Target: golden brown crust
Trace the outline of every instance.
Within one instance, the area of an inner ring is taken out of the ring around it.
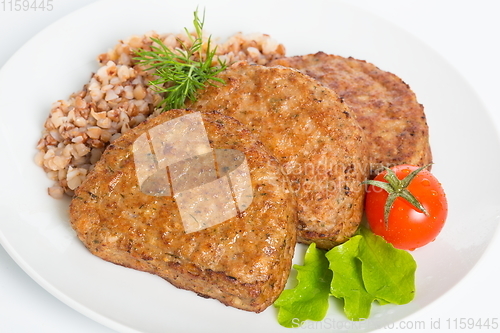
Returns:
[[[188,233],[184,230],[176,199],[171,196],[153,196],[142,193],[138,184],[132,146],[140,135],[165,122],[192,112],[184,110],[171,110],[151,119],[126,133],[110,145],[86,180],[77,190],[70,207],[71,223],[79,238],[92,253],[104,259],[117,264],[158,275],[180,288],[191,290],[203,296],[217,299],[227,305],[249,311],[260,312],[272,304],[282,291],[288,278],[296,241],[296,200],[287,177],[283,173],[280,165],[254,136],[235,119],[214,112],[201,114],[213,149],[234,149],[244,152],[251,177],[253,200],[247,208],[231,219],[199,231]]]
[[[407,84],[394,74],[381,70],[372,64],[365,61],[317,52],[319,53],[280,59],[271,62],[268,66],[275,66],[279,65],[295,68],[312,77],[333,90],[345,101],[366,133],[370,154],[371,174],[372,178],[385,166],[389,167],[394,165],[407,164],[423,166],[432,161],[431,151],[429,143],[429,134],[423,107],[417,101],[416,97]]]
[[[319,247],[328,249],[346,240],[356,231],[362,216],[364,192],[361,183],[368,175],[368,171],[364,133],[350,113],[348,108],[336,94],[313,79],[293,69],[282,67],[266,67],[239,62],[219,75],[226,83],[217,87],[209,87],[200,93],[197,102],[190,104],[190,108],[203,111],[216,110],[237,119],[247,126],[264,143],[283,165],[297,195],[299,211],[298,240],[305,243],[316,242]]]

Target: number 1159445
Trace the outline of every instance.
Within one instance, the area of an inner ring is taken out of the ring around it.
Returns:
[[[53,0],[0,0],[0,9],[3,11],[13,11],[17,12],[26,11],[53,11]]]

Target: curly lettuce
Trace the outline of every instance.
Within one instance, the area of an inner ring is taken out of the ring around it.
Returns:
[[[293,289],[284,290],[274,304],[278,309],[278,320],[279,324],[285,327],[299,327],[305,320],[321,321],[325,316],[329,305],[328,303],[332,273],[328,268],[329,263],[325,255],[325,251],[316,248],[316,244],[312,243],[309,247],[306,252],[304,260],[304,265],[296,265],[292,266],[297,270],[297,284]]]
[[[367,228],[361,227],[357,234],[344,243],[332,249],[327,252],[316,248],[314,243],[310,245],[306,253],[303,265],[293,265],[297,272],[297,284],[293,289],[284,290],[280,296],[274,304],[278,309],[278,322],[284,327],[297,327],[301,325],[307,320],[322,321],[326,315],[329,304],[329,296],[333,296],[344,301],[344,313],[349,320],[356,321],[363,320],[369,317],[372,305],[375,300],[380,304],[406,304],[413,300],[415,293],[415,274],[417,266],[415,261],[410,253],[395,248],[381,237],[374,234]]]

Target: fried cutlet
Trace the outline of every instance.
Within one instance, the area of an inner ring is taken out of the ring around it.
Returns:
[[[383,166],[389,167],[401,164],[409,164],[422,166],[432,162],[432,157],[429,142],[429,132],[423,106],[418,102],[414,93],[407,84],[394,74],[381,70],[374,65],[366,61],[318,52],[314,54],[284,58],[273,61],[268,66],[283,66],[295,68],[312,77],[319,82],[335,91],[349,107],[366,134],[370,157],[371,173],[372,178],[381,171]]]
[[[284,287],[289,274],[296,241],[296,200],[289,181],[278,162],[267,150],[238,120],[215,112],[203,113],[184,110],[170,110],[150,119],[127,132],[109,146],[82,185],[78,188],[70,206],[70,221],[80,240],[94,255],[116,264],[158,275],[180,288],[191,290],[202,296],[216,299],[227,305],[248,311],[261,312],[274,302]]]
[[[364,191],[361,183],[368,175],[367,154],[364,133],[347,106],[336,94],[310,77],[294,69],[282,67],[268,67],[239,62],[220,73],[219,77],[225,81],[224,85],[211,86],[199,93],[197,101],[187,106],[194,110],[207,111],[216,110],[237,119],[247,126],[283,165],[297,195],[299,220],[298,229],[298,238],[300,242],[307,243],[316,242],[319,247],[328,249],[348,239],[357,229],[362,218]]]

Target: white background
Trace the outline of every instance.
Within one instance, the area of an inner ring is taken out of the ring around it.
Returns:
[[[500,129],[500,14],[500,0],[351,0],[347,1],[396,24],[423,41],[447,59],[456,70],[463,75],[477,93],[489,112],[498,129]],[[111,332],[113,331],[87,318],[65,305],[43,289],[19,268],[0,245],[0,333],[19,332]],[[456,286],[442,298],[416,314],[395,325],[394,329],[387,329],[382,331],[418,331],[404,327],[417,326],[425,322],[426,331],[439,331],[430,328],[431,322],[440,321],[440,330],[447,331],[447,319],[473,318],[477,319],[500,318],[500,266],[498,259],[500,252],[500,237],[497,232],[492,244],[475,268]],[[56,20],[95,0],[53,0],[53,11],[20,12],[0,10],[0,67],[26,42],[40,30]],[[472,331],[484,332],[493,331],[484,329]],[[296,2],[306,6],[307,1]]]

